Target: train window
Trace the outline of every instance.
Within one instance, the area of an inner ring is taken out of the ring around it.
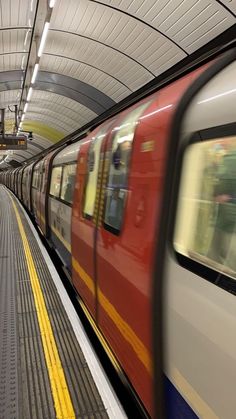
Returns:
[[[92,142],[90,146],[88,158],[88,171],[86,188],[85,192],[84,207],[83,211],[84,217],[89,219],[93,217],[94,211],[95,203],[97,188],[97,183],[99,168],[99,160],[102,141],[107,131],[107,125],[99,131],[97,136]]]
[[[60,198],[65,201],[72,204],[75,179],[76,171],[76,165],[75,163],[73,164],[68,164],[64,166],[63,170],[63,174],[61,192]]]
[[[180,254],[217,271],[225,274],[236,279],[236,136],[230,136],[222,138],[218,138],[190,145],[185,153],[181,181],[175,230],[174,237],[174,246],[176,251]]]
[[[33,188],[38,189],[38,169],[34,169],[33,173],[32,186]]]
[[[58,167],[53,167],[52,171],[50,187],[50,195],[54,196],[55,197],[59,197],[60,193],[61,178],[62,172],[62,167],[60,166],[56,166]]]
[[[134,110],[123,120],[120,126],[113,129],[115,134],[112,141],[111,160],[108,176],[108,180],[106,190],[106,196],[104,218],[104,227],[115,234],[119,234],[121,229],[125,204],[128,186],[128,177],[132,144],[136,126],[139,118],[149,104],[150,103],[145,103]]]

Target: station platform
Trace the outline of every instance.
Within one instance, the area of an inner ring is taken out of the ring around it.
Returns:
[[[13,194],[5,186],[0,186],[0,345],[0,419],[97,418],[122,418],[126,417],[89,342],[76,312],[50,259],[48,254],[27,214]]]

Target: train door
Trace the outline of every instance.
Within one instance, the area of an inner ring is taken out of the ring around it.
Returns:
[[[73,284],[78,291],[93,317],[96,318],[96,305],[97,291],[95,275],[95,253],[96,231],[96,223],[98,212],[98,205],[100,197],[101,178],[104,160],[104,146],[106,139],[107,132],[111,122],[109,122],[95,132],[92,138],[86,140],[81,144],[78,157],[78,166],[72,216],[72,272]]]
[[[156,250],[156,266],[154,282],[153,328],[155,335],[159,337],[157,327],[158,322],[155,306],[160,300],[160,296],[164,291],[163,316],[163,342],[166,412],[167,418],[213,418],[235,419],[236,406],[235,390],[236,368],[236,228],[236,107],[236,54],[235,49],[216,62],[202,74],[184,95],[174,120],[169,169],[171,176],[167,176],[165,202],[162,216],[161,239]],[[155,349],[159,346],[155,336]],[[154,417],[158,417],[158,405]],[[161,286],[159,278],[164,279]],[[154,364],[158,361],[155,355]],[[157,383],[157,376],[153,382]]]
[[[33,168],[32,187],[32,211],[36,220],[37,224],[39,224],[39,207],[38,205],[39,201],[39,197],[41,180],[40,176],[41,168],[41,162],[38,162]]]
[[[150,234],[153,235],[152,222],[152,214],[153,208],[151,204],[152,196],[151,191],[156,181],[153,156],[154,142],[148,143],[150,153],[142,153],[144,137],[140,134],[142,129],[139,120],[149,106],[151,102],[145,102],[122,116],[117,121],[107,144],[103,182],[103,195],[101,200],[100,215],[97,234],[96,253],[98,312],[98,324],[123,368],[130,381],[146,407],[150,412],[151,375],[150,340],[150,262],[151,258],[150,243]],[[161,150],[159,150],[158,158],[160,158]]]
[[[46,237],[49,237],[49,220],[48,207],[50,187],[51,177],[51,173],[53,161],[57,154],[59,154],[61,150],[65,147],[65,145],[63,146],[58,148],[45,156],[42,162],[42,181],[41,185],[40,204],[41,224],[40,226],[42,231]]]
[[[23,174],[25,167],[24,167],[22,168],[21,169],[19,175],[19,180],[18,193],[19,199],[22,200],[22,186],[23,178]]]
[[[45,214],[43,202],[45,198],[45,159],[43,159],[40,166],[40,187],[38,195],[38,207],[39,211],[38,218],[38,223],[41,230],[45,235]]]
[[[40,177],[41,175],[41,181],[39,199],[38,206],[39,204],[39,226],[44,235],[46,235],[46,196],[48,177],[48,169],[50,158],[54,153],[52,151],[49,156],[45,157],[42,161],[41,166]]]
[[[29,192],[28,188],[29,170],[29,166],[26,166],[26,167],[23,174],[23,183],[22,187],[23,197],[23,202],[25,206],[29,209]]]

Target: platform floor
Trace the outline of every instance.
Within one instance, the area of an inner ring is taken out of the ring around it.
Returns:
[[[63,303],[49,262],[45,260],[36,232],[18,201],[5,187],[0,186],[0,343],[0,419],[23,419],[80,418],[124,418],[125,415],[105,377],[100,377],[103,372],[96,359],[89,363],[95,367],[95,373],[90,371],[86,358],[77,339],[79,335],[83,341],[87,339],[80,328],[76,337],[74,321],[80,323],[73,313],[74,323],[69,320],[68,313],[69,302]],[[108,389],[107,402],[104,393],[104,381]],[[98,382],[93,381],[95,375],[99,376]],[[92,351],[88,352],[90,357],[94,356]],[[103,393],[98,389],[103,386]]]

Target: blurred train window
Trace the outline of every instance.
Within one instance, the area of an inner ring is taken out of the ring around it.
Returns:
[[[44,194],[46,191],[46,175],[45,170],[46,172],[45,166],[45,162],[43,162],[42,165],[42,171],[41,180],[42,178],[41,183],[41,190]]]
[[[84,207],[83,209],[84,217],[90,219],[93,217],[97,190],[97,184],[99,169],[99,164],[101,145],[107,131],[107,125],[102,128],[92,142],[89,149],[88,159],[87,172],[88,170],[87,177],[87,182],[85,192]]]
[[[62,182],[61,193],[60,198],[65,201],[69,203],[72,203],[73,199],[73,194],[75,181],[76,169],[76,165],[75,163],[73,164],[68,164],[63,167],[63,173]]]
[[[50,195],[51,195],[58,198],[60,194],[60,186],[61,182],[62,168],[61,166],[56,166],[58,167],[53,167],[52,171],[50,187]]]
[[[33,188],[38,189],[39,176],[38,169],[34,169],[33,174],[32,184]]]
[[[236,279],[236,136],[228,136],[190,145],[185,153],[182,173],[174,238],[174,246],[177,252],[218,272],[221,272]]]
[[[106,190],[106,196],[104,218],[104,227],[115,234],[119,234],[122,224],[125,205],[128,187],[128,178],[130,163],[130,159],[134,135],[138,120],[141,115],[150,103],[150,101],[134,109],[122,122],[120,126],[113,128],[114,136],[112,141],[111,160],[108,174],[108,178]]]

